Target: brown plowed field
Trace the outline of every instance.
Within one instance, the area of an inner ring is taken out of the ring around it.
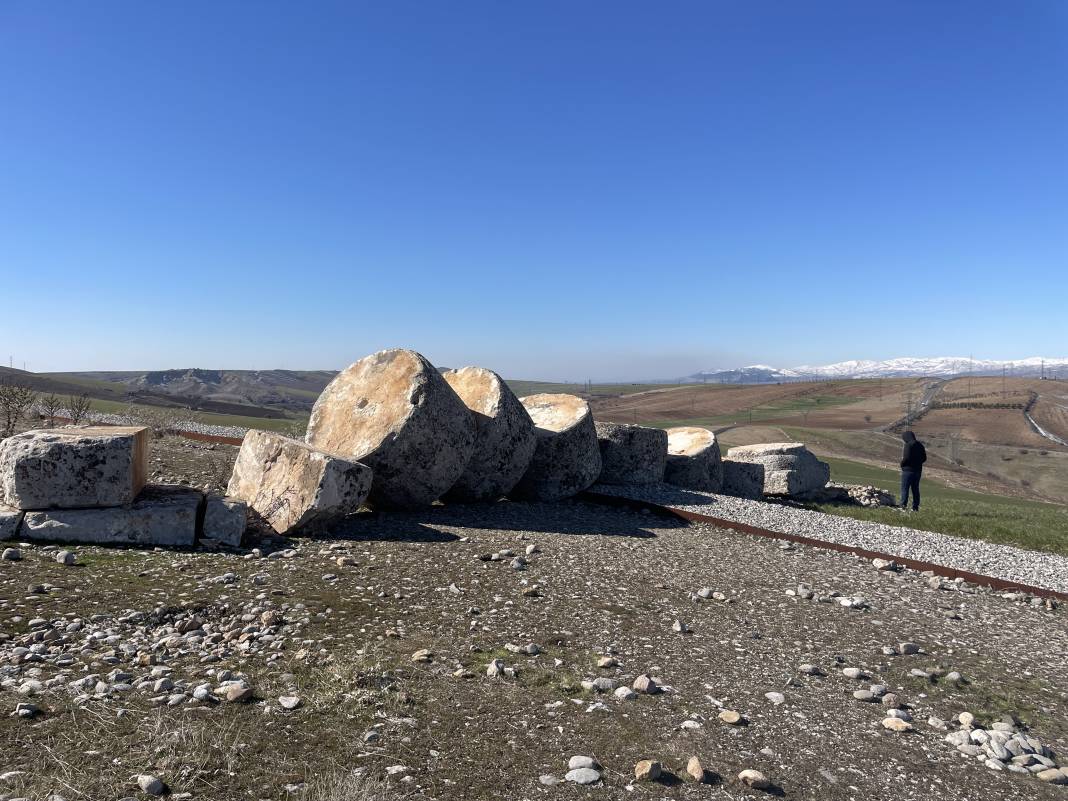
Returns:
[[[805,382],[769,385],[701,385],[592,401],[595,415],[599,420],[660,424],[694,421],[713,426],[748,422],[751,409],[753,423],[785,423],[824,427],[857,429],[872,428],[890,423],[903,415],[906,396],[911,392],[916,399],[922,394],[923,378],[876,381]]]
[[[1021,410],[981,409],[938,409],[929,413],[912,427],[919,437],[956,436],[962,439],[986,444],[1055,449],[1060,446],[1034,432],[1027,422]]]

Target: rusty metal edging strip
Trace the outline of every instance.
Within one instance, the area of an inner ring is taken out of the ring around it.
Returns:
[[[579,498],[602,504],[624,506],[630,508],[648,508],[689,521],[702,522],[748,534],[852,554],[866,558],[891,560],[900,565],[919,571],[930,571],[938,575],[952,579],[960,578],[973,583],[987,585],[999,590],[1025,592],[1036,596],[1054,598],[1068,602],[1068,593],[1028,585],[936,564],[794,534],[783,533],[713,516],[665,505],[619,496],[603,494],[588,490],[580,494]]]

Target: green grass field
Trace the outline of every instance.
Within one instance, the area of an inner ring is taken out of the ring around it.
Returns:
[[[996,495],[974,492],[948,487],[926,477],[921,484],[921,510],[917,513],[905,513],[898,509],[850,507],[830,505],[817,505],[812,508],[832,514],[914,528],[1060,554],[1068,555],[1068,507]],[[831,466],[831,480],[839,483],[870,484],[893,492],[896,498],[899,492],[899,472],[838,458],[824,458]]]

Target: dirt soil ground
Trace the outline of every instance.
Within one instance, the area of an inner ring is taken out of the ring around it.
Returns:
[[[223,553],[78,548],[76,566],[58,564],[52,547],[22,547],[22,561],[0,561],[0,704],[9,713],[21,702],[38,707],[33,717],[0,716],[0,798],[140,799],[136,775],[156,775],[176,798],[224,800],[697,798],[893,799],[1062,799],[1067,790],[965,758],[926,720],[972,712],[982,723],[1009,719],[1060,755],[1068,753],[1068,620],[1063,609],[1047,609],[965,586],[933,589],[919,573],[877,571],[865,560],[584,502],[535,504],[503,503],[389,514],[361,513],[320,539],[252,537],[253,552]],[[213,484],[232,449],[193,444],[160,451],[155,471],[200,486]],[[913,732],[883,729],[884,707],[852,697],[873,682],[887,685],[913,717]],[[643,672],[653,676],[664,691],[624,701],[581,685],[598,677],[627,687]],[[602,782],[587,788],[562,781],[573,755],[590,755],[602,768]],[[193,688],[226,686],[241,679],[235,702],[196,701]],[[635,762],[660,759],[666,771],[660,782],[633,783]],[[768,792],[746,788],[736,778],[742,769],[760,769],[773,783]],[[690,781],[683,768],[696,755],[706,770],[704,784]],[[905,657],[883,653],[908,640],[922,649]],[[16,645],[35,632],[54,632],[28,651]],[[498,659],[516,674],[490,678],[486,667]],[[740,712],[744,725],[727,725],[717,715],[724,709]],[[837,604],[835,593],[867,601],[860,609]],[[722,600],[692,600],[702,587],[722,593]],[[798,585],[813,587],[817,598],[802,600]],[[860,681],[842,674],[848,666],[864,671]]]

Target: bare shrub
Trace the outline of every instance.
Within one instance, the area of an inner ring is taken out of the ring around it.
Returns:
[[[31,388],[8,379],[0,382],[0,433],[0,437],[6,437],[14,434],[19,422],[23,420],[36,403],[37,393]]]
[[[62,400],[52,392],[41,398],[38,405],[41,414],[46,420],[46,424],[49,428],[55,425],[55,420],[62,408]]]
[[[180,430],[180,424],[188,418],[188,414],[183,414],[183,410],[172,407],[141,406],[129,405],[123,415],[134,422],[150,428],[156,438],[176,433]]]
[[[294,420],[286,423],[278,429],[279,433],[285,436],[296,439],[303,440],[307,431],[307,420]]]
[[[71,421],[74,425],[79,425],[83,422],[88,422],[88,417],[90,410],[91,402],[88,393],[83,393],[80,395],[71,394],[68,398],[68,414]]]

